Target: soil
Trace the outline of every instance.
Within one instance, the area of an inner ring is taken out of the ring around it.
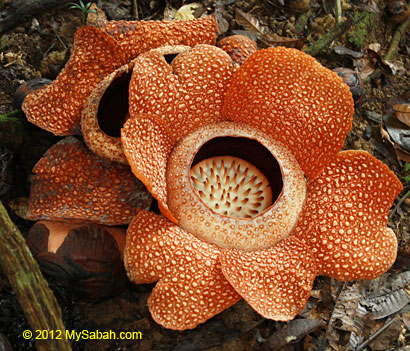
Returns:
[[[349,313],[347,306],[342,317],[335,317],[335,310],[340,302],[341,293],[352,287],[366,288],[368,293],[377,291],[375,286],[370,287],[363,282],[344,285],[327,278],[316,278],[311,300],[299,318],[314,317],[322,323],[313,330],[299,327],[289,332],[290,323],[275,322],[261,317],[242,301],[193,330],[181,332],[166,330],[153,321],[148,311],[147,299],[153,286],[129,284],[126,290],[116,298],[96,303],[87,303],[71,299],[55,285],[50,283],[62,308],[67,329],[87,330],[141,331],[142,340],[84,340],[72,343],[73,350],[238,350],[255,350],[268,349],[266,345],[278,345],[272,349],[295,350],[343,350],[351,348],[352,329],[366,341],[381,325],[371,320],[367,329],[356,326],[347,329],[344,324]],[[37,76],[54,80],[67,60],[72,47],[74,34],[81,25],[81,11],[65,6],[46,10],[33,16],[24,16],[19,24],[0,34],[0,131],[0,199],[9,207],[12,218],[24,234],[33,223],[19,217],[19,206],[29,195],[31,169],[44,152],[59,139],[29,123],[13,101],[15,91],[24,82]],[[410,90],[410,32],[408,27],[402,34],[393,62],[396,67],[403,67],[395,73],[380,64],[375,63],[382,73],[362,81],[363,93],[357,102],[353,125],[345,143],[344,149],[366,150],[389,166],[403,182],[404,189],[393,206],[388,225],[396,232],[399,243],[399,257],[389,276],[408,270],[410,259],[410,203],[408,192],[410,188],[410,168],[403,159],[398,158],[392,145],[382,137],[380,120],[390,97],[399,97]],[[335,18],[330,1],[311,0],[308,13],[295,11],[299,0],[286,0],[283,7],[279,1],[246,0],[242,1],[220,1],[202,0],[201,4],[209,14],[219,2],[228,24],[222,37],[245,29],[234,20],[236,9],[253,15],[267,31],[290,39],[302,39],[304,49],[319,39],[334,26]],[[351,18],[365,16],[366,20],[335,39],[317,58],[322,64],[331,69],[342,67],[355,69],[364,74],[361,63],[375,62],[367,50],[370,44],[379,44],[380,50],[375,57],[381,60],[387,51],[397,26],[385,9],[385,2],[367,1],[342,2],[343,17]],[[0,277],[0,349],[2,349],[2,332],[14,350],[34,350],[34,342],[22,339],[21,332],[29,327],[4,275]],[[407,305],[388,330],[390,336],[385,344],[373,342],[364,346],[368,350],[397,349],[410,345],[410,319]],[[159,20],[184,4],[180,1],[157,1],[137,0],[139,19]],[[111,20],[134,20],[133,1],[100,1],[96,2]],[[338,54],[333,50],[337,46],[352,49],[364,57],[357,59],[348,54]],[[13,0],[0,1],[0,9],[4,15],[12,6]],[[258,40],[259,48],[266,47],[266,41]],[[306,24],[297,31],[304,15]],[[387,278],[383,278],[377,287],[383,287]],[[273,343],[274,337],[285,342]],[[330,323],[339,323],[336,327]]]

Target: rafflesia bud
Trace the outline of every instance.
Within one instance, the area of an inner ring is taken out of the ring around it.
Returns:
[[[123,264],[123,251],[125,243],[125,229],[109,227],[94,224],[74,224],[46,221],[40,221],[31,228],[26,239],[28,245],[46,277],[58,282],[65,288],[71,290],[76,297],[88,300],[99,300],[120,294],[127,283],[127,279]]]

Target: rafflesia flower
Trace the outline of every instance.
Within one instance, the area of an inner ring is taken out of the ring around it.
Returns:
[[[89,95],[105,77],[122,66],[127,65],[133,59],[143,52],[166,45],[184,45],[193,46],[199,43],[214,44],[218,33],[218,26],[214,15],[203,18],[186,21],[108,21],[101,24],[100,28],[88,26],[81,27],[75,35],[73,49],[69,60],[54,82],[31,93],[25,98],[22,108],[30,122],[57,135],[66,135],[79,134],[80,128],[81,111]]]
[[[169,64],[160,52],[153,50],[136,58],[130,85],[129,118],[122,129],[121,136],[126,157],[136,177],[142,181],[158,203],[163,216],[142,210],[133,218],[128,229],[125,252],[125,265],[129,278],[136,283],[157,283],[148,300],[148,306],[155,321],[168,328],[181,330],[195,327],[243,298],[258,312],[266,318],[284,321],[292,319],[304,308],[316,275],[326,275],[341,280],[372,279],[386,271],[395,260],[397,245],[395,234],[387,226],[387,213],[394,199],[402,189],[402,185],[388,167],[364,151],[340,151],[352,123],[353,100],[349,89],[336,74],[322,66],[313,58],[297,50],[280,47],[257,51],[235,71],[230,57],[220,49],[206,45],[199,45],[180,54]]]

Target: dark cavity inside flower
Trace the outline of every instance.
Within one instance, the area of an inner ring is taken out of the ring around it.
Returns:
[[[104,133],[111,137],[120,138],[120,131],[123,125],[129,116],[128,112],[129,108],[129,95],[128,91],[131,78],[131,72],[126,72],[121,74],[112,81],[103,95],[99,103],[97,117],[99,126]]]

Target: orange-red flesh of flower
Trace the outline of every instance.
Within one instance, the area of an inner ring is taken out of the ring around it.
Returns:
[[[129,117],[129,96],[128,92],[133,62],[122,66],[104,78],[91,93],[86,102],[81,114],[81,128],[84,140],[90,150],[100,156],[109,160],[122,163],[127,164],[126,158],[123,152],[122,145],[120,138],[120,132],[125,122]]]
[[[229,156],[216,156],[201,161],[194,166],[191,170],[191,178],[192,184],[202,201],[215,212],[221,214],[231,217],[246,218],[251,218],[267,209],[272,203],[272,191],[268,180],[260,170],[250,163],[240,158]]]
[[[158,281],[148,300],[148,306],[152,316],[155,321],[167,328],[181,330],[193,328],[237,302],[241,298],[223,276],[218,258],[220,250],[214,245],[203,242],[162,217],[148,211],[141,211],[131,222],[127,232],[124,262],[128,276],[134,283],[149,283]]]
[[[96,28],[84,26],[78,30],[75,36],[73,50],[69,60],[54,82],[28,95],[25,100],[22,107],[29,121],[57,135],[69,135],[78,132],[81,115],[80,111],[85,101],[91,92],[104,77],[125,63],[125,58],[118,43],[113,38]]]
[[[129,223],[132,217],[136,215],[141,208],[147,209],[151,202],[151,197],[142,183],[135,178],[128,166],[110,162],[97,156],[86,149],[82,143],[73,137],[68,137],[55,145],[47,151],[33,169],[33,176],[29,203],[28,218],[33,219],[41,219],[61,221],[83,221],[94,222],[109,225],[117,225]]]
[[[128,61],[136,57],[142,53],[162,46],[177,45],[195,46],[197,44],[206,44],[213,45],[219,33],[218,25],[214,14],[203,18],[186,21],[179,20],[169,21],[109,21],[101,29],[113,37],[118,42]]]
[[[241,35],[235,35],[229,36],[224,38],[217,43],[217,46],[229,54],[234,64],[240,65],[244,63],[248,57],[252,55],[253,53],[257,51],[257,45],[255,41],[245,36]]]
[[[216,47],[208,45],[198,45],[174,57],[170,66],[162,54],[155,50],[140,55],[136,60],[130,86],[130,118],[136,118],[139,113],[146,113],[158,115],[165,119],[168,127],[171,139],[174,143],[196,128],[222,120],[221,111],[228,81],[232,74],[233,66],[230,57],[222,50]]]
[[[256,51],[233,75],[225,98],[223,113],[229,120],[248,123],[260,129],[282,143],[293,153],[308,179],[312,179],[318,175],[323,167],[330,162],[336,153],[341,149],[347,133],[351,127],[354,108],[352,96],[348,87],[337,74],[320,65],[314,58],[298,50],[279,47]]]
[[[315,259],[310,249],[295,237],[289,237],[271,248],[253,252],[244,252],[233,249],[226,249],[221,252],[220,259],[224,276],[241,296],[259,313],[266,318],[282,321],[293,319],[304,307],[309,297],[316,274]]]
[[[173,143],[170,138],[168,129],[165,122],[156,115],[139,114],[138,118],[130,119],[125,123],[121,136],[124,152],[134,174],[147,188],[154,198],[158,200],[159,207],[162,213],[171,221],[176,222],[175,218],[169,210],[167,204],[166,173],[167,161],[170,153],[173,147]]]
[[[380,161],[364,151],[343,151],[338,154],[325,168],[321,174],[309,184],[307,199],[296,227],[292,234],[307,244],[312,250],[316,258],[318,266],[318,273],[336,278],[342,281],[349,281],[359,279],[372,279],[384,273],[393,263],[396,257],[397,247],[397,241],[394,232],[386,227],[388,211],[396,197],[402,189],[402,185],[392,171]]]

